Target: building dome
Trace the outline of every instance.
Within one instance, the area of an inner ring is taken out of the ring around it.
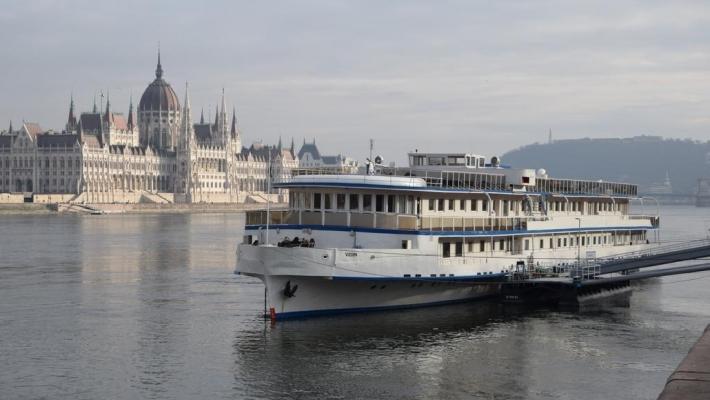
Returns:
[[[170,85],[162,78],[163,70],[160,61],[160,55],[159,53],[155,80],[148,86],[142,95],[139,104],[138,111],[156,111],[160,110],[169,111],[180,111],[180,106],[178,98],[175,92]]]

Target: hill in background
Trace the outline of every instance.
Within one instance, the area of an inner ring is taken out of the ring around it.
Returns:
[[[558,140],[543,144],[537,143],[525,146],[508,152],[502,156],[503,163],[514,167],[537,168],[545,168],[551,177],[619,181],[638,184],[642,193],[649,186],[662,182],[668,172],[675,193],[695,193],[698,178],[710,175],[710,168],[707,161],[710,150],[710,142],[701,142],[692,140],[666,139],[655,136],[639,136],[631,138]]]

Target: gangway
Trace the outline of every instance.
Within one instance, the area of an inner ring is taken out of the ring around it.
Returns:
[[[620,259],[613,259],[601,260],[599,267],[599,273],[604,274],[645,268],[655,266],[683,261],[694,260],[706,257],[710,257],[710,240],[703,239],[667,246],[661,246],[652,248],[644,252],[640,252],[635,254],[627,254],[619,255]]]
[[[626,275],[606,277],[598,279],[592,279],[581,281],[579,282],[578,286],[583,287],[587,287],[614,282],[619,282],[644,279],[690,273],[706,271],[710,271],[710,263],[705,263],[696,265],[677,267],[673,267],[632,273]]]
[[[710,240],[703,239],[665,246],[656,246],[640,252],[620,254],[608,258],[598,259],[593,262],[586,261],[569,268],[561,274],[541,277],[526,276],[521,279],[520,275],[512,274],[510,280],[501,285],[501,295],[506,302],[532,303],[579,304],[582,297],[603,292],[611,293],[618,291],[630,290],[630,281],[665,276],[710,271],[710,263],[671,267],[646,271],[639,271],[645,268],[710,257]]]

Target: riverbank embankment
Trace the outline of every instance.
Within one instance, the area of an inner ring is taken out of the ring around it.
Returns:
[[[254,210],[262,210],[266,208],[266,204],[262,203],[203,203],[181,204],[158,204],[148,203],[126,204],[71,204],[67,203],[49,204],[19,203],[21,204],[0,204],[0,215],[19,215],[52,214],[72,213],[81,214],[140,214],[163,213],[237,213]],[[282,203],[272,203],[271,208],[276,209],[283,209],[286,205]]]
[[[36,204],[30,203],[8,204],[4,204],[0,203],[0,215],[26,215],[45,214],[49,214],[56,213],[56,207],[54,207],[50,204]]]
[[[710,325],[708,325],[700,338],[690,350],[688,354],[670,376],[667,381],[664,389],[658,399],[661,400],[691,400],[710,399]]]

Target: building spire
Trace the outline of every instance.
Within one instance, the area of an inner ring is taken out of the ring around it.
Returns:
[[[189,86],[187,82],[185,84],[185,95],[183,105],[182,121],[181,132],[180,144],[183,148],[191,146],[193,136],[191,114],[191,108],[189,96]]]
[[[112,117],[110,111],[110,93],[108,89],[107,91],[107,95],[106,97],[107,99],[105,112],[104,119],[108,124],[110,124],[112,120]]]
[[[76,118],[74,114],[74,107],[73,92],[70,97],[70,106],[67,123],[66,129],[68,132],[74,130],[76,126]]]
[[[163,71],[161,63],[160,46],[159,44],[158,46],[158,58],[156,70],[156,79],[161,79],[163,74]]]
[[[185,84],[185,93],[184,104],[184,108],[187,112],[189,115],[190,110],[189,91],[189,85],[187,81]]]
[[[228,122],[226,111],[225,91],[223,86],[222,90],[221,105],[221,109],[219,114],[219,118],[218,127],[223,143],[226,143],[230,137],[228,130]]]
[[[233,113],[232,117],[230,135],[231,133],[232,138],[236,138],[237,134],[236,125],[236,110],[234,106],[233,109]]]
[[[9,128],[8,133],[12,133],[13,131],[12,121],[10,119],[9,124]]]
[[[203,125],[205,123],[204,120],[204,107],[202,107],[201,112],[200,120],[200,124]]]
[[[129,107],[127,125],[128,130],[133,130],[134,127],[133,112],[132,93],[129,102]]]
[[[96,95],[94,92],[93,105],[93,111],[91,112],[96,113],[98,112],[96,101]]]
[[[294,139],[292,135],[292,138],[291,143],[290,150],[293,156],[294,152],[294,148],[295,150],[294,143]]]

